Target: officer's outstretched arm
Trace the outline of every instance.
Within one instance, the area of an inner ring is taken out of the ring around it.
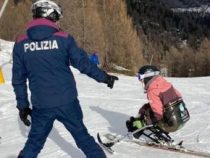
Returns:
[[[99,82],[101,82],[106,83],[108,87],[113,88],[114,82],[116,80],[118,80],[118,77],[110,75],[109,75],[105,72],[99,68],[89,60],[87,53],[84,50],[77,46],[77,44],[73,37],[69,36],[69,42],[68,46],[69,48],[70,62],[72,66],[78,69],[81,73],[85,74]]]

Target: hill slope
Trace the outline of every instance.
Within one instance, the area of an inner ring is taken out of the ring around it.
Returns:
[[[125,122],[131,115],[136,115],[139,108],[142,105],[147,101],[141,85],[136,77],[131,77],[119,75],[119,80],[111,91],[106,85],[97,83],[86,76],[81,74],[76,70],[72,68],[78,87],[80,101],[84,114],[84,121],[92,135],[96,137],[97,132],[104,133],[110,132],[123,135],[126,133]],[[210,151],[210,136],[209,132],[210,128],[210,89],[208,85],[210,85],[210,77],[198,78],[166,78],[170,81],[182,92],[185,101],[191,115],[191,119],[187,125],[176,133],[170,135],[176,140],[183,140],[186,147],[206,152]],[[23,146],[27,138],[29,128],[25,127],[18,117],[18,112],[16,108],[16,103],[15,98],[11,84],[11,64],[7,64],[3,69],[6,80],[6,84],[0,86],[0,136],[2,137],[0,145],[0,158],[15,158]],[[63,126],[63,125],[56,121],[43,150],[39,157],[40,158],[84,158],[85,156],[79,151],[70,135]],[[145,147],[140,147],[136,145],[122,142],[114,147],[116,154],[112,155],[106,155],[110,158],[138,158],[140,154],[143,158],[192,158],[192,156],[188,156],[181,154],[176,154],[159,150],[152,150]],[[12,44],[5,42],[2,46],[6,49],[11,52]],[[0,59],[2,54],[0,51]],[[9,57],[4,59],[6,60],[10,58]]]

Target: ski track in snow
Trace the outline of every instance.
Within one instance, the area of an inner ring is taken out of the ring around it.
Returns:
[[[81,74],[76,70],[72,68],[77,84],[80,101],[84,115],[84,121],[91,135],[93,135],[96,139],[97,132],[103,134],[111,132],[120,135],[126,134],[125,122],[131,115],[135,116],[137,114],[138,110],[147,100],[141,85],[135,77],[130,77],[122,75],[118,75],[120,79],[116,83],[113,89],[107,88],[105,84],[100,84],[89,78],[85,75]],[[210,152],[210,86],[210,77],[200,77],[198,78],[167,78],[181,92],[191,115],[190,121],[180,130],[170,135],[177,141],[183,140],[186,147],[200,151]],[[27,138],[29,128],[23,125],[18,116],[18,112],[16,106],[15,96],[11,84],[11,64],[7,64],[3,68],[6,81],[6,84],[0,86],[0,135],[2,138],[0,141],[0,158],[16,158],[18,153],[22,148]],[[83,158],[85,157],[81,151],[77,148],[74,141],[62,124],[56,121],[53,128],[41,153],[38,158]],[[107,158],[136,158],[140,157],[147,158],[194,158],[193,156],[185,155],[138,146],[138,145],[122,141],[114,146],[113,149],[117,152],[113,155],[107,154]],[[11,52],[12,50],[13,43],[0,40],[0,59],[7,62],[10,57],[1,52]]]

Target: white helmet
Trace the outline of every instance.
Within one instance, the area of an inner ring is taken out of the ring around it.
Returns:
[[[50,0],[39,0],[37,1],[32,4],[32,8],[33,18],[46,18],[55,22],[59,20],[59,19],[63,17],[63,15],[62,11],[61,6],[60,6],[54,2]]]

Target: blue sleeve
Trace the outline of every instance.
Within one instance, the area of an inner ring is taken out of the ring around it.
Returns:
[[[100,64],[99,59],[97,54],[96,57],[96,64],[100,65],[98,64]]]
[[[106,77],[106,73],[102,70],[97,67],[98,66],[94,64],[90,61],[86,52],[77,46],[77,44],[74,39],[73,37],[69,36],[68,40],[69,40],[68,46],[69,50],[68,49],[70,56],[70,62],[72,66],[78,69],[81,73],[85,74],[99,82],[105,82]]]
[[[19,54],[21,50],[18,50],[18,44],[15,44],[13,51],[13,59],[12,76],[12,86],[13,86],[16,97],[17,102],[17,106],[20,110],[21,109],[29,107],[29,104],[27,90],[27,83],[26,85],[27,74],[26,69],[21,58]]]
[[[90,55],[89,58],[89,59],[93,64],[94,62],[93,55]]]

